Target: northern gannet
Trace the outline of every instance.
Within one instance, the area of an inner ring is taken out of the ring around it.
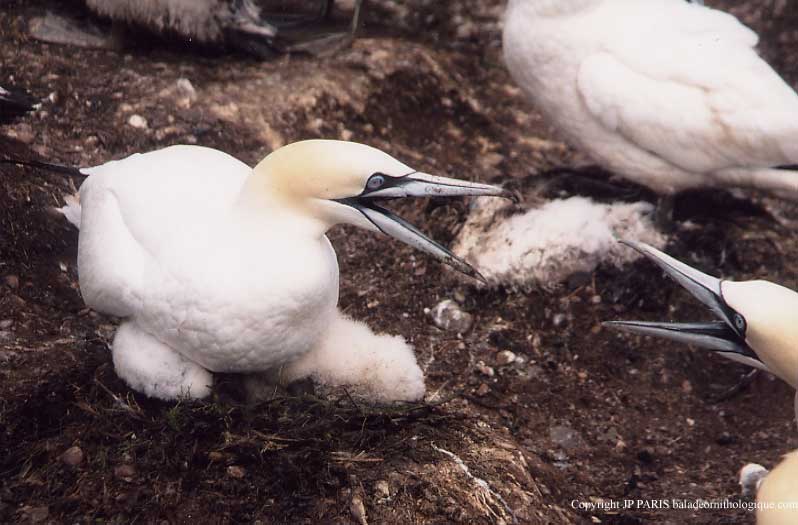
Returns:
[[[785,456],[779,464],[763,478],[757,492],[757,508],[756,513],[757,525],[795,525],[798,521],[798,451],[794,451]]]
[[[254,0],[86,0],[86,5],[97,14],[109,18],[116,23],[136,25],[157,33],[172,33],[188,40],[208,44],[223,44],[262,58],[269,58],[280,52],[295,50],[313,50],[312,42],[326,43],[328,48],[331,43],[329,38],[322,37],[316,40],[294,43],[284,38],[284,31],[310,22],[314,17],[297,15],[293,17],[264,14],[260,4]],[[80,45],[95,45],[98,40],[104,42],[102,36],[92,35],[88,38],[74,38],[82,30],[69,21],[49,14],[46,18],[38,20],[32,27],[33,35],[45,41],[60,43],[74,43]],[[359,26],[363,0],[356,0],[351,32],[344,36],[352,36]],[[319,0],[319,19],[328,17],[332,9],[334,0]]]
[[[798,164],[798,96],[756,52],[757,35],[731,15],[684,0],[508,0],[503,37],[504,57],[511,75],[539,110],[564,134],[565,138],[606,168],[666,195],[693,187],[731,186],[760,188],[785,198],[798,199],[798,170],[777,168]]]
[[[0,86],[0,124],[8,124],[36,107],[36,100],[25,91],[23,90],[6,84],[5,86]]]
[[[213,372],[264,373],[285,371],[289,378],[311,375],[331,385],[354,382],[372,397],[386,401],[419,399],[424,393],[423,377],[409,345],[390,336],[380,336],[338,313],[338,267],[336,255],[324,232],[342,222],[389,235],[477,277],[474,269],[395,214],[377,205],[380,199],[422,196],[506,195],[506,191],[494,186],[429,175],[415,170],[377,149],[356,143],[330,140],[309,140],[286,145],[267,156],[254,169],[224,152],[200,146],[173,146],[84,169],[52,167],[56,170],[87,177],[80,187],[79,202],[67,206],[65,215],[79,227],[78,268],[81,293],[86,304],[100,312],[124,318],[111,345],[116,373],[133,388],[153,397],[169,399],[184,395],[200,399],[209,394]]]
[[[793,387],[798,389],[798,303],[798,293],[777,284],[764,280],[744,281],[720,280],[699,271],[644,243],[622,241],[651,260],[718,316],[719,321],[700,323],[674,323],[627,321],[614,321],[603,323],[607,326],[638,334],[661,337],[710,349],[729,359],[772,373]],[[798,393],[795,406],[798,419]]]

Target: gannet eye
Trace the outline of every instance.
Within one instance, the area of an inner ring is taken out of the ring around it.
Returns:
[[[746,330],[746,322],[744,318],[739,314],[735,314],[733,319],[734,323],[735,326],[739,333],[744,334]]]
[[[373,174],[369,179],[366,186],[370,190],[374,190],[378,189],[384,185],[385,181],[385,176],[378,174]]]

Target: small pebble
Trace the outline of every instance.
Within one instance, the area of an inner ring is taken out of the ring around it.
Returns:
[[[387,481],[383,480],[380,480],[375,483],[374,488],[375,495],[380,498],[386,498],[390,497],[390,487]]]
[[[482,383],[477,390],[476,393],[477,396],[482,397],[486,395],[490,392],[490,388],[487,384],[483,383]]]
[[[228,475],[232,477],[237,479],[241,479],[245,477],[246,473],[245,469],[242,466],[232,465],[227,468]]]
[[[496,358],[496,362],[499,366],[503,366],[511,364],[515,362],[517,358],[516,354],[508,350],[504,350],[497,353]]]
[[[558,425],[550,427],[549,431],[549,436],[552,442],[566,450],[570,450],[580,448],[583,442],[582,438],[578,431],[569,426],[563,425]]]
[[[136,469],[133,465],[127,464],[123,464],[118,466],[114,470],[114,475],[118,478],[122,479],[126,481],[131,481],[136,474]]]
[[[39,507],[35,507],[25,506],[20,509],[21,514],[25,516],[30,523],[41,523],[47,521],[49,517],[49,509],[47,506]]]
[[[195,89],[189,79],[185,78],[181,78],[177,80],[177,88],[181,95],[187,98],[192,102],[197,99],[197,93]]]
[[[5,283],[9,288],[13,289],[17,289],[19,286],[19,277],[15,275],[7,275],[4,280]]]
[[[60,460],[65,464],[69,466],[76,466],[83,462],[85,455],[81,448],[77,446],[72,446],[65,451],[60,457]]]
[[[481,362],[480,362],[476,365],[476,369],[483,375],[488,377],[492,377],[495,375],[495,371],[492,367],[488,366]]]
[[[462,334],[467,332],[471,328],[473,321],[473,316],[462,310],[456,302],[450,299],[447,299],[442,301],[431,310],[431,314],[434,324],[440,329]]]
[[[143,117],[137,114],[132,114],[128,120],[128,124],[132,127],[138,129],[148,129],[148,124],[147,120]]]

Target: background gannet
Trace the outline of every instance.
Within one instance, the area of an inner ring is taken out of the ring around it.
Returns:
[[[757,525],[793,525],[798,523],[798,450],[785,455],[783,460],[762,480],[757,493],[757,509],[756,513]]]
[[[651,260],[718,316],[719,321],[704,323],[671,323],[628,321],[614,321],[603,323],[607,326],[635,333],[666,338],[710,349],[729,359],[773,373],[794,388],[798,387],[798,293],[769,281],[736,281],[720,280],[699,271],[644,243],[623,241]],[[796,418],[798,418],[798,393],[796,399]]]
[[[200,399],[210,392],[213,372],[253,373],[285,370],[291,377],[310,375],[333,384],[352,383],[382,400],[415,400],[424,395],[423,376],[407,343],[375,335],[364,326],[341,317],[336,308],[338,297],[338,267],[335,253],[324,232],[340,222],[388,234],[434,256],[471,275],[479,276],[471,267],[399,217],[375,203],[378,199],[422,196],[503,195],[502,188],[420,173],[375,148],[350,142],[313,140],[295,143],[274,151],[253,169],[223,152],[199,146],[174,146],[85,169],[54,168],[88,177],[80,188],[80,213],[66,214],[79,225],[78,267],[81,293],[87,305],[99,311],[124,318],[111,345],[115,370],[130,386],[150,396],[169,399],[184,395]]]
[[[540,111],[572,142],[604,167],[664,194],[700,186],[734,186],[759,188],[787,198],[798,199],[798,172],[775,167],[798,164],[798,96],[754,50],[759,37],[729,14],[681,0],[510,0],[506,12],[503,40],[505,61],[512,75]]]
[[[317,15],[289,15],[265,14],[260,3],[254,0],[86,0],[87,6],[99,15],[109,17],[113,22],[143,27],[157,33],[173,33],[190,41],[195,41],[205,44],[223,44],[262,58],[269,58],[277,53],[294,49],[314,51],[313,42],[329,47],[331,43],[329,36],[303,41],[293,42],[284,38],[284,30],[308,24],[316,19],[327,18],[332,11],[334,0],[322,0],[312,3],[318,6]],[[82,31],[68,20],[51,14],[32,26],[34,36],[46,41],[90,45],[103,37],[93,34],[86,38],[75,38],[75,33]],[[352,36],[359,24],[363,0],[356,0],[351,32],[337,36]]]
[[[24,90],[5,84],[0,87],[0,124],[6,124],[11,122],[17,118],[34,109],[36,104],[36,100]]]

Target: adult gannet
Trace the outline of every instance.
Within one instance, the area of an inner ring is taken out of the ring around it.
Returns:
[[[795,525],[798,521],[798,451],[794,451],[785,456],[783,460],[761,480],[757,493],[757,508],[756,513],[757,525]]]
[[[36,107],[36,100],[25,91],[23,90],[6,84],[5,86],[0,86],[0,124],[7,124],[19,117],[32,110]]]
[[[570,141],[606,168],[666,195],[691,187],[732,186],[759,188],[790,199],[798,199],[798,172],[776,167],[798,164],[798,96],[754,50],[759,37],[731,15],[683,0],[509,0],[503,36],[505,61],[514,79],[537,107]]]
[[[423,376],[408,345],[389,336],[379,336],[338,313],[338,266],[335,252],[324,233],[332,226],[343,223],[385,233],[445,261],[466,274],[478,276],[474,269],[405,221],[376,203],[381,199],[421,196],[505,195],[505,191],[494,186],[429,175],[413,169],[377,149],[356,143],[328,140],[309,140],[288,145],[271,153],[253,169],[224,152],[198,146],[173,146],[84,169],[53,167],[57,170],[87,177],[79,189],[80,204],[72,204],[66,215],[79,226],[78,268],[81,294],[89,307],[124,319],[111,345],[115,370],[130,386],[150,396],[167,399],[185,395],[199,399],[209,394],[213,372],[264,373],[286,369],[291,378],[312,375],[330,384],[358,382],[364,391],[385,401],[420,398],[424,394]]]
[[[705,304],[719,317],[719,321],[702,323],[671,323],[628,321],[614,321],[603,323],[607,326],[639,334],[662,337],[710,349],[729,359],[770,372],[785,381],[794,388],[798,388],[798,308],[798,292],[765,280],[739,281],[720,280],[699,271],[644,243],[622,241],[654,262],[701,302]],[[798,418],[798,393],[796,399],[796,418]]]

